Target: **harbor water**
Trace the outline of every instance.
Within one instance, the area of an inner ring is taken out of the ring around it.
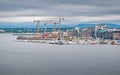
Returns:
[[[16,36],[11,34],[0,34],[0,75],[120,75],[120,45],[63,45],[47,44],[41,43],[23,42],[16,42]]]

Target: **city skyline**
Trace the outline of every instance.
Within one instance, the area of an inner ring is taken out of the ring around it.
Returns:
[[[75,1],[71,0],[48,0],[50,1],[46,0],[22,0],[18,1],[14,0],[2,0],[4,1],[0,1],[0,22],[30,22],[34,20],[32,19],[41,19],[45,17],[64,17],[65,19],[66,20],[62,22],[64,23],[68,23],[73,24],[82,22],[83,23],[94,23],[107,22],[116,23],[120,23],[120,5],[119,6],[120,1],[118,0],[73,0]]]

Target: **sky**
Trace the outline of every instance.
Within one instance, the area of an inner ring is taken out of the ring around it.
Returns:
[[[119,23],[120,25],[120,0],[0,0],[0,22],[32,22],[33,20],[34,19],[39,20],[39,19],[55,17],[63,17],[64,19],[63,23],[97,23],[106,22]]]

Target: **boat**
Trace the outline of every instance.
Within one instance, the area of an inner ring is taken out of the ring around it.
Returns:
[[[73,45],[78,45],[79,43],[72,41],[67,41],[68,44]]]
[[[63,42],[61,40],[57,40],[55,44],[62,45],[63,45]]]
[[[47,42],[50,44],[54,44],[63,45],[64,43],[60,40],[52,40]]]
[[[118,41],[113,41],[112,40],[111,45],[120,45],[120,40],[116,40]]]
[[[29,37],[25,36],[19,36],[15,39],[20,40],[28,40]]]

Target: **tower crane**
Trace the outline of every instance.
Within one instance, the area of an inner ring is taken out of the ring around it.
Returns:
[[[54,23],[55,27],[54,25],[54,33],[55,33],[53,37],[57,38],[56,31],[56,24],[59,24],[58,39],[59,41],[61,38],[60,33],[61,35],[61,28],[60,30],[61,21],[65,19],[63,18],[59,17],[61,18],[50,18],[39,20],[35,20],[33,21],[37,23],[36,29],[37,31],[36,32],[37,34],[36,35],[37,39],[40,39],[41,38],[40,33],[40,22],[44,22],[45,28],[45,34],[46,32],[46,24],[49,23]]]

